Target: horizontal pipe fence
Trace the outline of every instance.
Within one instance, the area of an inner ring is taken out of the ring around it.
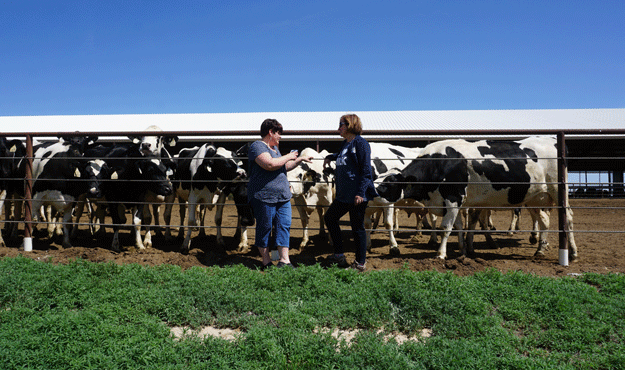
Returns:
[[[451,138],[466,138],[470,140],[485,138],[496,140],[520,139],[528,136],[545,135],[557,137],[558,187],[558,206],[540,207],[558,210],[558,228],[544,231],[548,233],[558,233],[560,250],[566,249],[567,241],[566,231],[565,200],[575,192],[569,189],[571,194],[567,193],[567,176],[566,161],[572,159],[590,159],[585,157],[566,157],[566,137],[607,137],[625,138],[625,130],[612,130],[591,129],[587,130],[474,130],[431,130],[405,131],[393,130],[365,131],[362,135],[371,142],[379,141],[383,142],[404,141],[410,138],[420,142],[429,142]],[[26,145],[26,172],[24,180],[24,221],[8,219],[9,215],[5,214],[5,223],[24,223],[24,239],[31,238],[33,221],[31,217],[33,179],[32,175],[33,155],[33,139],[76,136],[97,136],[102,140],[128,142],[127,136],[176,136],[189,142],[196,141],[214,141],[215,146],[220,146],[219,138],[228,137],[228,142],[242,145],[247,142],[257,140],[259,136],[257,131],[126,131],[122,132],[46,132],[0,133],[0,137],[15,138],[24,138]],[[318,151],[324,147],[322,143],[340,141],[336,131],[315,130],[302,132],[283,131],[282,146],[294,146],[299,148],[304,142]],[[577,230],[574,232],[623,233],[623,230]],[[578,207],[571,207],[577,209],[621,209],[618,207]],[[403,229],[395,225],[394,231],[430,231],[427,229]],[[80,226],[93,226],[88,222],[77,220],[71,225]],[[591,159],[606,159],[624,162],[624,158],[602,157],[590,158]],[[612,182],[610,186],[623,186],[623,182]],[[186,225],[160,225],[178,228]],[[141,200],[136,200],[135,204],[149,204]],[[23,180],[20,178],[4,178],[3,180]],[[482,233],[495,232],[488,230],[475,231]],[[498,182],[503,185],[514,184],[511,182]],[[214,228],[214,226],[199,225],[203,228]],[[385,160],[397,160],[397,158],[379,158]],[[112,227],[112,224],[105,223],[101,226]],[[495,210],[511,210],[504,207],[500,209],[495,207]],[[88,181],[83,179],[75,179],[74,181]],[[533,230],[519,230],[523,232],[530,232]],[[107,179],[102,181],[119,181]],[[224,205],[233,206],[229,203]],[[494,207],[483,207],[490,209]]]

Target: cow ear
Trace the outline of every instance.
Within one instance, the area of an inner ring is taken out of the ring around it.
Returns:
[[[212,146],[208,146],[205,157],[211,157],[215,156],[216,152],[216,148],[215,147],[211,145]]]
[[[176,136],[167,136],[163,138],[163,141],[164,145],[171,146],[175,146],[178,139],[178,137]]]

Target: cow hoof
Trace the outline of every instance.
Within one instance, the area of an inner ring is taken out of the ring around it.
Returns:
[[[62,247],[65,249],[73,248],[73,246],[69,243],[62,243]]]
[[[248,253],[249,251],[249,246],[247,245],[239,245],[238,248],[238,252],[241,253]]]
[[[389,254],[393,256],[398,256],[400,255],[400,251],[398,247],[396,246],[391,246],[389,250]]]
[[[437,255],[436,259],[443,260],[447,259],[446,258],[446,256],[444,255]]]
[[[538,241],[537,237],[533,235],[530,235],[529,239],[529,243],[533,245],[537,243]]]
[[[535,259],[543,259],[545,257],[545,253],[542,251],[539,251],[535,252],[535,253],[533,257]]]

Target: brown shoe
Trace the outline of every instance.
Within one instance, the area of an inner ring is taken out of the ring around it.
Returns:
[[[360,264],[356,261],[354,261],[349,267],[350,269],[354,269],[360,272],[364,272],[366,269],[366,263],[364,264]]]

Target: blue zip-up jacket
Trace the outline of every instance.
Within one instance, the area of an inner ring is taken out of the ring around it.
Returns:
[[[371,151],[369,143],[358,134],[351,142],[345,140],[339,152],[327,156],[326,158],[336,162],[336,169],[335,173],[336,183],[336,199],[345,203],[353,203],[356,195],[363,197],[366,202],[378,196],[373,183],[371,164]]]

